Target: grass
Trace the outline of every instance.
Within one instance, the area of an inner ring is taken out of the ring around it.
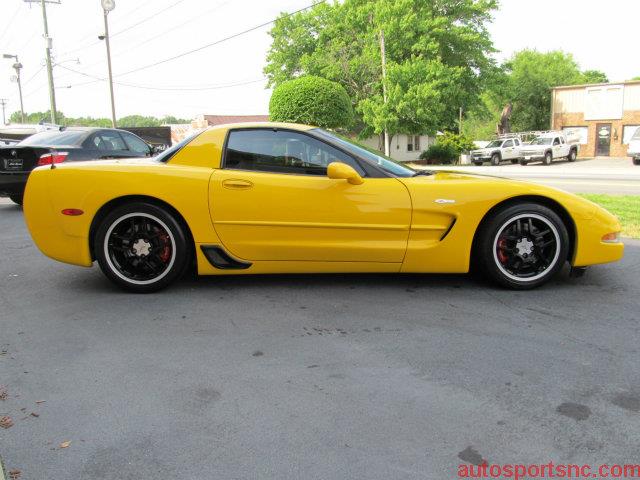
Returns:
[[[619,218],[622,225],[622,236],[640,239],[640,196],[636,196],[628,195],[620,196],[601,194],[582,194],[581,196],[590,200],[598,204],[608,210]]]

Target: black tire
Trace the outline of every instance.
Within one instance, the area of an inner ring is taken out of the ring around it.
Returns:
[[[545,165],[551,165],[553,158],[553,156],[551,152],[546,152],[542,162]]]
[[[519,159],[511,159],[511,164],[517,164],[519,163]]]
[[[569,162],[575,162],[577,158],[577,152],[575,149],[571,149],[569,154],[567,158]]]
[[[483,164],[483,162],[474,162],[472,163],[476,166],[482,166]]]
[[[523,159],[519,159],[521,160],[519,162],[521,166],[526,166],[528,163],[529,162]]]
[[[191,262],[192,250],[188,237],[180,223],[173,215],[163,208],[151,203],[136,202],[117,207],[104,218],[97,229],[94,240],[94,254],[104,274],[114,283],[125,290],[137,293],[150,293],[166,287],[184,274]]]
[[[475,262],[483,273],[492,281],[510,289],[523,290],[535,288],[547,282],[560,271],[568,257],[569,247],[569,236],[566,227],[561,219],[553,210],[536,203],[518,203],[499,210],[481,224],[473,253]]]
[[[18,205],[22,206],[23,204],[23,195],[21,194],[17,194],[19,195],[10,195],[9,197],[11,201]]]
[[[501,156],[497,153],[494,153],[491,158],[491,162],[490,160],[492,166],[496,166],[500,165],[501,160]]]
[[[640,167],[640,158],[634,158],[633,160],[633,164],[635,165],[639,165]]]

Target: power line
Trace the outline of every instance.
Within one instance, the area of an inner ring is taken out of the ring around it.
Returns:
[[[165,8],[149,16],[144,18],[136,23],[129,26],[110,35],[111,38],[126,32],[154,18],[168,10],[182,3],[187,0],[178,0]],[[64,52],[62,55],[65,55],[91,47],[100,43],[100,39],[89,44]]]
[[[166,63],[200,51],[227,41],[267,26],[281,19],[286,18],[314,7],[324,2],[326,0],[322,0],[313,4],[290,13],[285,14],[285,15],[245,30],[194,49],[182,53],[147,65],[142,66],[120,74],[115,77],[119,77],[147,69]]]
[[[200,91],[221,89],[251,84],[261,82],[266,80],[266,77],[262,77],[258,79],[235,82],[224,84],[219,84],[200,86],[193,85],[175,86],[164,86],[144,85],[121,82],[113,82],[116,84],[121,86],[148,90],[169,91]],[[106,81],[106,78],[100,77],[75,70],[62,65],[58,65],[59,67],[74,73],[93,79],[92,81],[83,82],[59,87],[60,88],[70,88],[99,82]]]
[[[23,86],[25,86],[31,82],[44,68],[44,65],[41,65],[39,69],[30,77],[23,83]]]
[[[0,36],[0,40],[5,36],[7,32],[13,24],[13,21],[18,14],[21,8],[21,4],[18,4],[18,6],[11,17],[12,18],[8,21],[7,25]]]

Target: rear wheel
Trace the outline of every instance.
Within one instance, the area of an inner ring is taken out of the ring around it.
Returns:
[[[573,162],[576,161],[577,157],[577,153],[575,149],[572,149],[569,154],[567,158],[569,162]]]
[[[493,281],[503,286],[514,289],[530,289],[543,284],[553,277],[562,267],[568,256],[569,246],[569,238],[566,226],[555,212],[548,208],[534,203],[522,203],[507,207],[499,211],[481,226],[474,254],[483,272]]]
[[[499,154],[497,153],[496,153],[492,155],[491,160],[491,165],[496,166],[497,166],[500,164],[501,158]]]
[[[148,293],[164,288],[182,275],[189,264],[191,250],[183,228],[174,216],[161,207],[149,203],[138,202],[118,207],[104,218],[97,230],[94,244],[95,256],[104,274],[112,281],[123,289],[139,293]]]
[[[545,165],[551,165],[553,157],[551,152],[546,152],[543,161],[544,166]]]
[[[11,195],[9,196],[10,200],[18,205],[23,205],[23,195],[19,194],[20,195]]]

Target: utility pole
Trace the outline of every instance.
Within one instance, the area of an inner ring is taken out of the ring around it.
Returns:
[[[383,99],[385,106],[387,102],[386,79],[386,60],[385,43],[384,32],[381,28],[380,33],[380,45],[381,57],[382,77]],[[384,152],[386,156],[390,156],[390,140],[387,128],[384,128]]]
[[[21,121],[24,125],[25,121],[25,116],[24,111],[22,91],[21,84],[21,70],[24,66],[19,62],[18,55],[3,54],[3,58],[8,59],[15,59],[15,64],[14,62],[13,67],[16,72],[16,80],[18,85],[19,93],[20,106],[21,116]]]
[[[52,45],[52,40],[49,36],[47,19],[46,6],[47,3],[60,4],[60,0],[23,0],[27,3],[40,3],[42,11],[44,28],[44,37],[46,44],[46,62],[48,77],[49,94],[50,100],[51,122],[55,125],[57,122],[57,118],[54,81],[52,67],[51,53]]]
[[[5,99],[0,99],[0,104],[2,108],[3,125],[6,125],[6,123],[5,108],[7,104],[7,100]]]
[[[104,36],[99,36],[100,39],[104,39],[106,44],[107,58],[108,71],[111,106],[112,124],[113,128],[116,128],[116,120],[114,96],[112,70],[110,50],[110,42],[108,26],[108,13],[115,8],[115,0],[101,0],[104,16],[104,23],[105,31]]]

